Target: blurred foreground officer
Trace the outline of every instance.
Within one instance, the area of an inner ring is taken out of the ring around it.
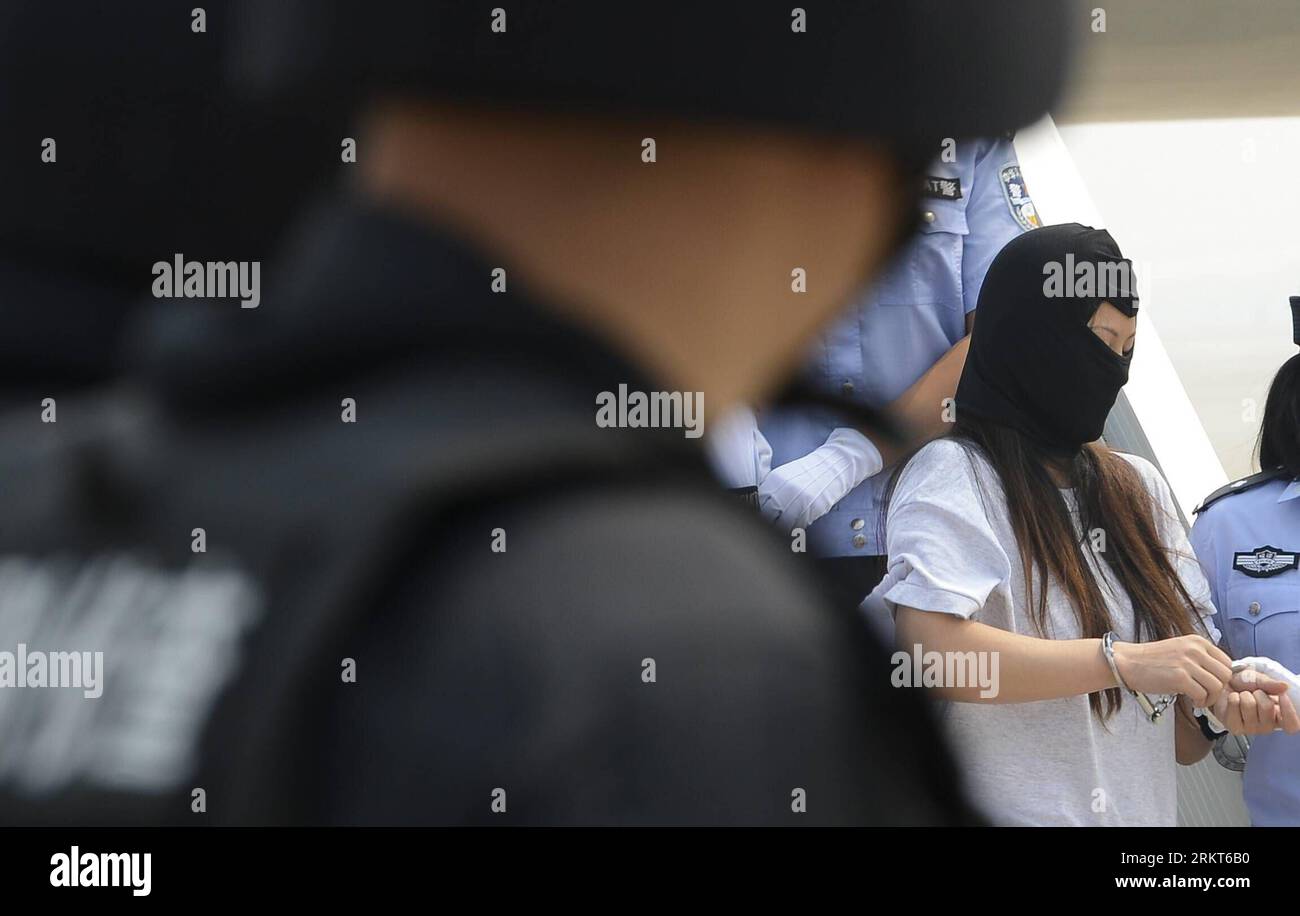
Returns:
[[[1300,672],[1300,364],[1300,362],[1300,353],[1285,362],[1273,379],[1267,397],[1258,448],[1261,472],[1228,484],[1208,496],[1196,512],[1191,541],[1211,587],[1217,612],[1216,623],[1233,658],[1261,656],[1273,659],[1293,673]],[[1300,826],[1300,736],[1277,733],[1252,737],[1244,777],[1244,796],[1254,826]],[[1300,346],[1300,297],[1292,297],[1293,338]]]
[[[872,407],[889,407],[913,432],[904,448],[881,447],[844,425],[833,412],[792,407],[765,412],[759,424],[770,446],[773,470],[759,485],[760,507],[785,531],[808,525],[809,552],[821,558],[832,581],[843,585],[854,604],[864,599],[885,573],[879,504],[889,476],[879,471],[914,447],[948,430],[942,401],[953,396],[963,365],[982,280],[994,256],[1015,236],[1040,224],[1025,186],[1010,138],[995,139],[950,141],[951,156],[941,156],[927,167],[919,207],[919,233],[863,298],[818,339],[803,378],[814,390],[841,395]]]
[[[849,293],[893,252],[913,220],[917,179],[940,124],[963,135],[1005,131],[1039,116],[1059,89],[1065,7],[1039,0],[995,5],[824,3],[802,11],[751,4],[533,3],[506,14],[485,3],[275,3],[257,9],[244,76],[287,105],[354,104],[365,127],[357,136],[356,193],[305,218],[282,269],[250,311],[234,300],[168,301],[141,341],[133,394],[60,406],[57,424],[39,424],[34,407],[1,429],[0,629],[5,646],[102,651],[103,676],[84,690],[11,690],[0,695],[0,768],[9,819],[368,823],[957,823],[969,819],[949,761],[917,696],[889,686],[887,658],[853,615],[836,614],[784,545],[712,485],[693,424],[647,429],[634,396],[660,392],[714,411],[767,394]],[[818,280],[793,308],[788,277],[794,264]],[[900,56],[926,35],[927,66]]]

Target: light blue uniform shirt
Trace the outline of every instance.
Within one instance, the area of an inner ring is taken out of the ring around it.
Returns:
[[[1199,514],[1191,534],[1192,544],[1210,585],[1225,649],[1233,658],[1262,655],[1273,659],[1293,672],[1300,671],[1300,521],[1300,482],[1276,479],[1237,494],[1219,499]],[[1255,826],[1300,825],[1300,735],[1275,734],[1253,736],[1244,776],[1244,798]]]
[[[816,342],[805,376],[816,386],[878,408],[896,399],[965,335],[965,316],[976,308],[980,288],[991,260],[1011,238],[1039,224],[1009,139],[958,141],[954,163],[935,162],[927,174],[927,196],[923,198],[921,231],[869,292]],[[828,512],[808,528],[809,551],[820,556],[865,556],[885,553],[879,538],[879,502],[892,470],[887,469],[855,487]],[[844,421],[827,412],[787,409],[765,410],[759,428],[771,446],[773,468],[815,452]]]

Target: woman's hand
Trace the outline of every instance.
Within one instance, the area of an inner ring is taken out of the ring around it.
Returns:
[[[1281,729],[1290,734],[1300,733],[1300,717],[1287,693],[1289,685],[1252,670],[1244,670],[1234,674],[1229,685],[1212,708],[1213,713],[1231,733],[1248,735],[1265,734]]]
[[[1231,660],[1225,653],[1202,635],[1187,635],[1147,643],[1115,642],[1113,646],[1116,666],[1125,684],[1133,690],[1148,694],[1181,694],[1186,696],[1198,707],[1210,707],[1219,701],[1232,679]]]

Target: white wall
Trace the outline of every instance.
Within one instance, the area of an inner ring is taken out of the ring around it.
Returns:
[[[1287,297],[1300,294],[1300,118],[1287,118],[1080,124],[1061,128],[1060,134],[1085,184],[1124,250],[1143,268],[1153,294],[1146,308],[1228,475],[1234,478],[1253,472],[1252,453],[1267,386],[1278,366],[1294,353]]]

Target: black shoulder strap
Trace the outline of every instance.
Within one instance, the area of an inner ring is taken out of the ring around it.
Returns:
[[[1231,482],[1208,495],[1202,503],[1193,510],[1194,514],[1198,514],[1222,498],[1244,492],[1264,483],[1286,476],[1287,472],[1284,468],[1276,468],[1263,471]]]
[[[222,789],[223,799],[211,809],[218,820],[234,823],[300,823],[312,818],[306,775],[319,767],[299,741],[308,711],[319,706],[323,672],[330,670],[337,677],[339,661],[361,616],[368,613],[383,590],[399,579],[439,519],[451,508],[545,492],[566,484],[594,484],[674,475],[673,452],[650,447],[645,437],[620,430],[599,429],[590,420],[559,423],[549,420],[494,428],[440,442],[440,450],[423,475],[374,496],[368,516],[349,518],[348,540],[354,549],[334,553],[341,558],[327,580],[312,590],[323,597],[321,607],[308,616],[298,615],[293,627],[271,629],[250,654],[246,676],[236,679],[245,685],[226,697],[209,725],[203,748],[203,760],[223,771],[200,774]],[[238,735],[239,748],[220,747],[220,743]]]

